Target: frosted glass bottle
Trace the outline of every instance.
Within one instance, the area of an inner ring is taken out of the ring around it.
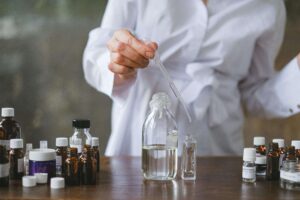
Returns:
[[[177,125],[174,118],[169,109],[170,107],[170,100],[167,94],[163,93],[154,94],[150,103],[150,107],[151,111],[147,117],[145,121],[143,126],[142,141],[142,168],[143,174],[145,179],[150,180],[171,180],[175,178],[177,173],[177,165],[178,159],[177,155],[178,141],[178,130]]]

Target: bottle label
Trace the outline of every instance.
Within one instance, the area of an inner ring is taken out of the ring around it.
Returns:
[[[24,172],[24,159],[22,158],[20,159],[18,159],[18,173],[20,173]]]
[[[254,179],[256,176],[256,170],[255,166],[253,167],[244,167],[243,165],[242,178],[250,179]]]
[[[5,163],[7,164],[0,164],[0,178],[9,176],[9,163]]]
[[[0,145],[5,146],[6,146],[6,147],[7,152],[10,148],[10,140],[0,140]]]
[[[300,180],[300,172],[289,172],[282,170],[280,170],[280,178],[283,179],[295,182],[298,182],[299,184]]]
[[[62,164],[62,156],[56,156],[56,166],[61,166]]]

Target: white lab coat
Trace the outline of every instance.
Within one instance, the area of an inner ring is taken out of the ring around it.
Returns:
[[[242,153],[243,143],[242,127],[244,119],[240,101],[244,102],[249,112],[255,115],[268,118],[281,117],[287,117],[300,111],[300,71],[295,57],[281,72],[274,72],[274,61],[281,44],[284,31],[286,14],[283,0],[210,0],[207,7],[199,0],[184,1],[180,0],[109,0],[101,26],[91,31],[87,45],[84,52],[83,63],[84,72],[87,82],[97,90],[110,96],[113,100],[112,117],[112,132],[106,150],[106,156],[128,155],[141,156],[142,126],[148,110],[148,104],[152,95],[160,91],[166,91],[172,98],[172,110],[179,125],[179,148],[186,132],[194,134],[198,142],[198,155],[238,155]],[[189,124],[181,106],[176,100],[158,68],[154,66],[138,70],[137,77],[128,81],[120,86],[114,85],[114,74],[107,68],[110,61],[109,52],[106,47],[107,41],[111,38],[114,31],[121,28],[127,28],[141,38],[148,38],[159,43],[159,52],[164,63],[182,94],[193,116],[193,123]]]

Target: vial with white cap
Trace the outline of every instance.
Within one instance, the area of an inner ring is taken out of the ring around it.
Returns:
[[[2,108],[1,112],[2,120],[0,123],[0,132],[3,134],[0,134],[0,145],[5,145],[7,150],[9,150],[10,146],[10,144],[9,140],[11,139],[20,138],[21,136],[21,128],[19,124],[15,119],[14,121],[14,108]]]
[[[292,140],[291,145],[292,146],[296,147],[295,148],[297,161],[299,162],[300,158],[300,140]]]
[[[68,138],[64,137],[58,137],[60,138],[56,138],[56,176],[64,176],[65,168],[65,161],[67,158],[67,152],[68,142]]]
[[[274,143],[278,143],[279,150],[280,156],[280,158],[279,163],[281,169],[282,166],[282,162],[284,157],[286,153],[285,145],[284,140],[285,139],[277,138],[275,139],[273,139],[272,142]]]
[[[258,136],[253,138],[253,143],[254,147],[256,150],[256,156],[263,156],[261,155],[265,156],[266,154],[265,138],[265,137]]]
[[[13,180],[17,180],[17,179],[21,180],[21,179],[24,174],[24,162],[23,143],[23,139],[11,139],[10,142],[10,150],[9,154],[10,166],[10,179]]]
[[[32,147],[32,143],[27,143],[26,145],[26,149],[24,157],[24,175],[28,176],[29,174],[29,151],[32,150],[33,146]]]
[[[40,149],[47,149],[48,147],[48,142],[46,140],[42,140],[41,142],[40,140]]]
[[[100,168],[100,158],[99,143],[99,138],[97,137],[92,137],[92,147],[94,152],[94,156],[97,162],[97,172],[99,172]]]
[[[248,182],[252,183],[256,181],[256,167],[255,163],[256,157],[256,152],[255,148],[244,148],[243,156],[243,160],[242,175],[242,179],[244,182]]]

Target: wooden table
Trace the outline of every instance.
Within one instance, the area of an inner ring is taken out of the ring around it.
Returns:
[[[165,182],[144,181],[140,170],[141,162],[141,158],[123,157],[109,158],[103,157],[101,160],[101,171],[98,177],[98,183],[94,186],[83,186],[67,187],[64,189],[50,189],[49,185],[41,185],[31,188],[23,188],[20,182],[11,182],[10,188],[0,188],[0,199],[94,199],[128,199],[132,200],[137,199],[153,199],[157,200],[164,199],[186,199],[209,200],[220,199],[224,200],[228,199],[232,200],[239,199],[262,199],[266,200],[281,199],[300,199],[300,192],[281,189],[278,181],[271,181],[259,180],[254,184],[246,184],[241,181],[241,169],[242,161],[240,157],[202,157],[198,158],[198,172],[196,181],[184,181],[179,178],[173,181]]]

